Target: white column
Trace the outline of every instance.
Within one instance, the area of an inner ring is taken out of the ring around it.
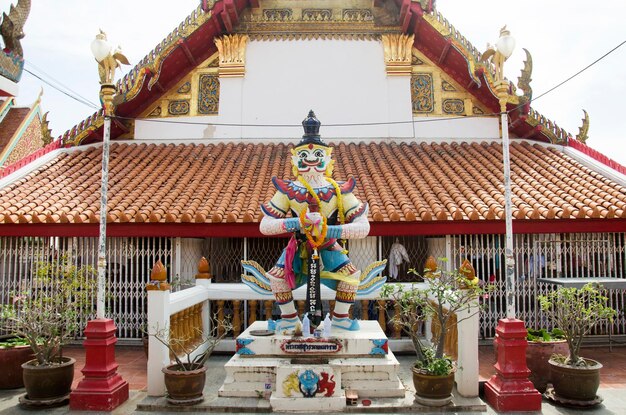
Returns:
[[[161,343],[152,336],[149,336],[149,354],[147,366],[148,396],[164,396],[166,392],[162,368],[170,364],[169,352],[166,346]],[[151,290],[147,292],[148,300],[147,318],[148,322],[147,330],[150,334],[156,331],[163,331],[169,338],[170,302],[170,291]]]
[[[460,395],[466,397],[477,397],[479,393],[479,369],[478,346],[479,324],[479,313],[478,300],[474,300],[466,309],[460,311],[457,315],[458,321],[457,328],[458,332],[457,353],[458,357],[457,362],[457,371],[455,375],[455,379],[457,386],[457,390]]]

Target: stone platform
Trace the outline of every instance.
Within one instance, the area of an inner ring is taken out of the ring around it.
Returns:
[[[262,333],[267,329],[266,322],[255,322],[237,338],[237,353],[225,364],[226,378],[218,393],[220,397],[261,397],[271,384],[270,404],[273,410],[292,411],[305,410],[314,404],[321,411],[342,411],[346,406],[346,391],[353,391],[360,398],[405,398],[406,390],[398,375],[400,364],[388,347],[388,340],[376,321],[361,321],[361,330],[354,332],[333,329],[329,338],[310,338],[296,337],[291,333],[274,334],[269,336],[255,336],[254,333]]]

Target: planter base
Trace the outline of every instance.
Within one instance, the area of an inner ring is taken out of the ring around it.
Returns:
[[[33,409],[37,409],[50,408],[62,406],[67,405],[69,402],[70,394],[58,398],[50,399],[37,399],[35,400],[29,399],[27,394],[19,397],[19,402],[22,406]]]
[[[453,398],[452,393],[450,396],[446,398],[436,399],[432,399],[423,397],[416,395],[415,398],[415,402],[416,402],[422,405],[432,407],[441,407],[450,404]]]
[[[545,392],[544,395],[547,399],[553,402],[563,406],[575,408],[586,408],[594,406],[599,404],[603,402],[603,398],[597,394],[594,400],[578,400],[568,399],[560,397],[555,393],[554,388],[548,387]]]
[[[168,397],[166,397],[167,402],[173,405],[181,406],[188,405],[193,405],[198,404],[204,401],[204,397],[203,396],[194,398],[186,399],[178,399],[172,398]]]

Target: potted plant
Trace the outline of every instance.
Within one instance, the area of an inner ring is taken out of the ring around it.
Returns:
[[[32,351],[28,343],[24,338],[16,337],[10,335],[0,339],[0,368],[2,368],[2,376],[0,376],[0,389],[11,389],[20,388],[24,386],[22,374],[22,364],[32,359],[33,355]],[[3,315],[3,321],[6,321]]]
[[[602,366],[599,362],[580,356],[580,350],[584,337],[599,323],[603,321],[611,321],[616,314],[615,310],[608,306],[608,298],[602,294],[597,284],[589,283],[581,288],[559,288],[544,296],[539,296],[541,309],[552,323],[561,329],[568,346],[569,356],[553,356],[549,361],[551,369],[551,379],[553,386],[556,400],[574,402],[584,405],[599,403],[596,394],[600,381],[599,373]]]
[[[477,308],[478,299],[482,292],[470,263],[466,261],[458,270],[448,271],[440,268],[438,263],[432,256],[427,259],[423,277],[426,287],[408,286],[399,284],[385,285],[381,290],[381,297],[393,300],[400,308],[400,313],[392,318],[393,322],[400,325],[411,339],[416,351],[417,358],[413,368],[413,376],[417,402],[432,406],[443,406],[451,401],[454,382],[455,365],[452,359],[444,354],[445,339],[453,325],[457,323],[453,316],[475,304]],[[431,319],[437,330],[430,343],[422,336],[419,329],[426,319]],[[472,316],[471,314],[457,320],[462,321]],[[446,262],[445,257],[438,262]],[[412,268],[409,272],[417,274]]]
[[[544,393],[548,383],[551,383],[550,376],[550,366],[548,361],[553,354],[567,354],[567,343],[564,337],[564,332],[557,327],[550,331],[544,328],[538,330],[532,329],[527,329],[527,338],[528,344],[526,350],[526,359],[528,368],[531,372],[529,378],[535,387],[540,393]]]
[[[218,321],[214,319],[212,323],[218,323],[223,330],[217,331],[218,324],[212,324],[213,329],[207,333],[196,331],[190,334],[171,337],[169,330],[161,329],[148,334],[167,347],[170,353],[173,363],[163,368],[164,377],[168,402],[177,405],[192,405],[202,402],[207,368],[205,364],[218,344],[232,328],[229,320]]]
[[[73,379],[75,359],[63,356],[62,347],[79,333],[80,325],[80,316],[89,314],[93,309],[96,281],[93,266],[75,266],[65,255],[58,260],[39,264],[35,277],[30,281],[24,281],[22,289],[14,295],[13,303],[4,307],[2,311],[17,335],[25,339],[34,354],[34,359],[22,364],[23,378],[27,394],[24,398],[27,402],[35,405],[56,404],[66,400],[70,392]]]

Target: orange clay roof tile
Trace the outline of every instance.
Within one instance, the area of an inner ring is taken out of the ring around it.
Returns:
[[[221,143],[201,145],[193,144],[128,144],[112,143],[111,148],[107,222],[168,223],[235,223],[261,221],[260,205],[271,198],[275,190],[271,182],[271,176],[292,178],[289,147],[281,144]],[[370,220],[378,222],[419,221],[473,221],[502,219],[504,215],[502,159],[500,143],[464,143],[338,143],[332,153],[336,161],[334,177],[341,180],[353,175],[357,178],[356,196],[370,204]],[[518,219],[569,219],[626,217],[626,189],[578,163],[557,149],[513,141],[511,148],[512,192],[513,216]],[[0,223],[97,223],[99,219],[101,149],[92,147],[64,153],[40,169],[0,190]]]

